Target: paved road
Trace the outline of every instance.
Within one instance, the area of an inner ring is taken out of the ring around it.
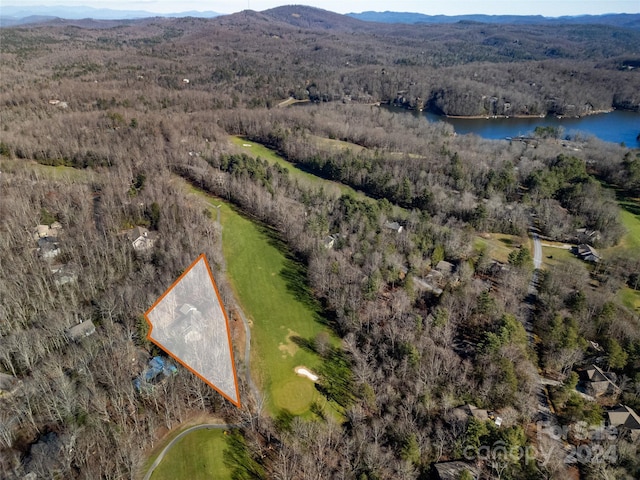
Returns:
[[[533,263],[535,269],[540,269],[542,265],[542,246],[540,240],[538,236],[535,232],[532,232],[532,236],[534,244],[534,250]]]

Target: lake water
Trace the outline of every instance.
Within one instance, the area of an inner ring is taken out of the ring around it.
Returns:
[[[616,110],[609,113],[598,114],[579,118],[559,118],[551,116],[543,118],[505,118],[471,119],[450,118],[437,115],[429,112],[423,113],[429,121],[444,121],[451,124],[458,134],[473,133],[487,139],[503,139],[507,137],[516,137],[520,135],[531,135],[537,126],[549,126],[560,127],[564,129],[563,136],[579,134],[596,137],[606,142],[623,143],[630,148],[640,148],[640,142],[637,137],[640,133],[640,113]]]

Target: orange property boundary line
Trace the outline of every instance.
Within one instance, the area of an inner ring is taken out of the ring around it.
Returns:
[[[236,407],[241,408],[240,394],[239,389],[234,356],[230,330],[230,325],[227,313],[222,302],[220,294],[208,262],[203,252],[171,285],[154,303],[144,314],[144,317],[149,326],[149,330],[146,338],[159,347],[188,370],[219,393]],[[234,378],[234,383],[237,401],[230,397],[192,368],[170,350],[158,341],[152,338],[153,325],[148,316],[148,315],[171,291],[201,260],[203,260],[218,300],[221,309],[224,316],[232,370]]]

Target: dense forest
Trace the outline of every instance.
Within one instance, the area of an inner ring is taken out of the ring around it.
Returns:
[[[606,402],[595,403],[575,393],[576,371],[595,362],[618,379],[617,400],[640,412],[640,316],[620,300],[620,289],[640,290],[640,261],[617,248],[625,234],[616,193],[640,197],[640,155],[637,150],[598,141],[557,138],[557,132],[540,130],[532,141],[491,141],[455,134],[450,126],[380,108],[380,102],[452,115],[582,115],[613,108],[640,110],[640,56],[640,31],[593,25],[377,25],[305,7],[285,7],[259,13],[249,11],[214,19],[152,19],[87,26],[81,22],[1,29],[0,144],[0,285],[0,372],[20,385],[0,397],[0,478],[137,478],[159,433],[203,412],[238,425],[251,462],[236,465],[235,478],[342,478],[346,479],[433,478],[433,463],[465,458],[487,478],[639,478],[639,448],[630,437],[616,437],[616,461],[567,464],[562,449],[547,458],[536,431],[542,376],[559,381],[551,396],[561,424],[603,422]],[[321,303],[340,344],[332,348],[319,339],[306,339],[337,381],[320,383],[322,393],[340,407],[341,415],[306,419],[267,415],[246,384],[241,385],[244,409],[237,411],[186,370],[151,390],[137,391],[133,381],[157,349],[147,341],[143,313],[199,253],[207,253],[227,307],[236,302],[228,284],[219,227],[207,209],[184,189],[184,182],[231,202],[254,221],[271,226],[305,268],[307,289]],[[594,266],[571,261],[543,269],[531,294],[532,262],[527,238],[531,227],[547,241],[582,243],[587,235],[592,246],[612,253]],[[266,145],[304,172],[354,188],[359,194],[339,194],[297,181],[289,169],[245,154],[229,141],[230,134]],[[468,458],[464,453],[498,443],[508,449],[537,448],[537,460],[514,457]],[[507,259],[496,260],[480,241],[495,233],[516,240]],[[37,225],[58,225],[61,231],[54,261],[33,232]],[[135,251],[125,233],[135,226],[146,226],[157,240],[149,251]],[[459,407],[470,404],[500,413],[502,425],[461,416]],[[70,327],[90,319],[99,333],[77,341],[68,335]],[[423,287],[445,261],[439,290]],[[277,107],[290,97],[312,104]],[[330,249],[321,241],[329,235],[336,241]],[[403,231],[387,228],[395,221]]]

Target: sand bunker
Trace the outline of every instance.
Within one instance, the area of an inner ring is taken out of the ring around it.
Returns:
[[[305,367],[299,366],[294,369],[294,370],[298,375],[303,376],[310,379],[311,381],[315,382],[317,381],[319,377]]]

